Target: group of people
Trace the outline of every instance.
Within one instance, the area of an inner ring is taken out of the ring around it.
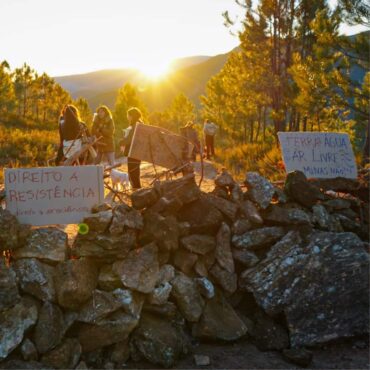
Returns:
[[[57,165],[61,164],[67,159],[79,152],[84,144],[89,143],[90,137],[95,137],[95,142],[94,147],[89,146],[90,158],[88,163],[93,164],[100,164],[104,157],[112,168],[115,164],[115,143],[114,139],[115,127],[111,112],[108,107],[103,105],[98,107],[94,115],[92,128],[90,133],[86,125],[81,119],[78,109],[73,105],[69,104],[64,107],[60,115],[59,122],[59,129],[60,143],[56,160]],[[129,127],[125,129],[123,137],[119,142],[120,148],[127,160],[129,179],[133,189],[137,189],[141,188],[140,175],[140,167],[141,161],[137,159],[129,157],[129,154],[135,128],[138,123],[143,123],[141,111],[134,106],[127,111],[127,119],[129,123]],[[193,122],[188,122],[181,130],[181,134],[186,137],[189,142],[193,144],[193,149],[190,156],[192,160],[196,161],[196,155],[201,153],[201,144]],[[209,159],[215,155],[214,144],[214,138],[218,127],[207,119],[204,123],[203,130],[206,148],[206,157]]]

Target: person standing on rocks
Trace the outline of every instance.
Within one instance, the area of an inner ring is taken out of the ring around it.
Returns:
[[[121,139],[120,145],[124,155],[127,157],[129,153],[135,129],[137,123],[143,123],[142,118],[142,113],[138,108],[134,107],[127,110],[127,118],[129,123],[129,127],[124,130],[124,137],[122,141]],[[129,179],[133,190],[141,189],[140,174],[140,167],[141,161],[134,158],[129,157],[127,158]]]
[[[204,127],[203,129],[205,141],[206,149],[206,153],[207,159],[211,159],[211,155],[212,155],[214,159],[215,154],[214,145],[214,138],[218,128],[218,126],[212,122],[209,121],[209,119],[206,119],[204,123]]]

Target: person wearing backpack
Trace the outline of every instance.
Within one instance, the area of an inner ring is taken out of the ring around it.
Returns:
[[[115,157],[114,134],[115,128],[111,113],[108,107],[103,105],[98,107],[94,115],[92,131],[92,135],[96,136],[97,138],[101,137],[97,144],[97,156],[94,163],[99,165],[104,155],[106,157],[110,166],[114,166],[115,162]]]
[[[215,155],[214,144],[214,138],[218,128],[218,126],[213,123],[208,120],[210,119],[206,119],[204,123],[203,131],[205,139],[206,151],[206,155],[207,159],[211,159],[211,154],[214,158]]]
[[[82,138],[90,136],[89,132],[85,123],[81,121],[78,109],[73,105],[69,104],[62,110],[62,115],[59,119],[59,126],[60,146],[58,152],[58,156],[57,160],[58,164],[62,163],[63,159],[68,159],[81,149],[82,145]]]

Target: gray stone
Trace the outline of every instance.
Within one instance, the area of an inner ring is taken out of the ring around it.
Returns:
[[[281,227],[266,227],[254,230],[245,233],[245,234],[238,236],[237,235],[233,236],[232,241],[233,245],[238,248],[244,248],[249,250],[253,250],[271,245],[277,241],[285,235],[284,229]]]
[[[18,235],[20,227],[19,223],[16,217],[9,212],[9,211],[4,209],[0,207],[0,252],[7,250],[13,250],[19,247],[19,235]]]
[[[22,343],[20,347],[21,354],[23,359],[26,361],[37,361],[38,359],[38,353],[36,348],[33,342],[27,338],[26,338]]]
[[[105,211],[100,212],[96,213],[93,213],[88,216],[84,218],[83,223],[87,224],[89,228],[89,232],[94,231],[100,233],[104,233],[107,229],[112,220],[112,212],[111,210],[107,210]]]
[[[247,194],[250,199],[259,205],[262,209],[266,209],[269,205],[275,193],[275,189],[273,185],[267,180],[256,172],[247,172],[245,180],[245,183],[248,188]]]
[[[234,222],[232,226],[232,234],[235,235],[241,235],[252,229],[252,225],[250,221],[249,220],[245,218],[241,218]]]
[[[71,338],[67,338],[59,345],[54,349],[47,353],[42,356],[42,363],[56,369],[74,369],[79,362],[81,354],[81,346],[77,339]]]
[[[323,205],[319,204],[312,206],[313,216],[313,222],[318,225],[321,229],[328,230],[331,224],[331,216]]]
[[[188,322],[196,322],[199,318],[201,316],[204,305],[204,302],[197,288],[196,282],[180,272],[172,281],[173,288],[171,294],[174,298],[180,311]]]
[[[199,235],[196,234],[185,237],[184,236],[181,240],[181,244],[188,250],[193,253],[204,255],[211,251],[215,249],[216,245],[216,241],[214,237],[206,235]]]
[[[196,273],[197,274],[202,277],[206,277],[208,276],[208,272],[204,259],[200,258],[198,258],[194,266],[194,270]],[[199,256],[202,257],[204,256]]]
[[[93,214],[101,212],[103,212],[107,211],[112,210],[112,206],[108,203],[102,203],[94,205],[91,209],[91,213]]]
[[[109,228],[110,233],[113,235],[118,235],[122,234],[126,232],[127,228],[132,229],[138,230],[142,230],[144,225],[144,221],[141,213],[137,210],[132,208],[125,204],[120,204],[114,208],[113,213],[113,217],[112,222]]]
[[[125,287],[144,293],[150,293],[154,289],[158,276],[159,271],[158,258],[158,249],[154,242],[141,248],[131,251],[124,260],[115,262],[113,265],[113,271],[120,276],[121,281]]]
[[[146,244],[154,241],[158,245],[159,249],[169,251],[178,249],[179,229],[178,224],[176,218],[171,215],[165,217],[157,213],[149,211],[145,213],[144,218],[145,226],[140,238],[143,244]]]
[[[83,352],[91,352],[110,345],[126,340],[130,334],[138,324],[139,318],[123,312],[119,310],[113,313],[107,317],[98,321],[94,324],[82,324],[78,332],[78,339],[81,344]]]
[[[78,235],[74,242],[72,251],[75,256],[92,258],[99,261],[106,262],[112,262],[117,259],[121,259],[126,257],[131,249],[135,247],[137,240],[136,231],[132,229],[128,229],[122,234],[118,235],[102,234],[90,233],[86,235]]]
[[[19,303],[8,309],[1,312],[0,319],[0,360],[6,358],[22,341],[24,337],[24,333],[30,328],[34,326],[37,320],[38,313],[36,305],[32,302],[23,298]]]
[[[217,234],[216,239],[216,248],[215,252],[216,260],[221,267],[226,270],[230,273],[233,273],[235,269],[230,243],[231,243],[231,231],[229,227],[226,223],[223,223]]]
[[[29,258],[37,258],[48,263],[54,264],[60,262],[65,261],[67,256],[67,250],[68,246],[67,241],[67,234],[55,227],[49,227],[47,228],[40,228],[32,230],[31,233],[27,239],[25,246],[14,251],[13,257],[14,259]]]
[[[207,366],[211,364],[211,362],[209,356],[201,355],[194,355],[194,361],[197,367],[198,366]]]
[[[192,335],[199,338],[215,340],[234,341],[244,336],[247,332],[247,328],[243,322],[238,316],[220,292],[218,292],[214,298],[207,300],[203,313],[198,323],[194,324],[192,330]]]
[[[167,282],[155,288],[152,293],[149,294],[148,298],[148,302],[151,304],[155,304],[160,305],[165,303],[168,299],[170,295],[172,288],[171,284]]]
[[[178,315],[178,311],[176,305],[172,302],[169,301],[161,305],[154,305],[147,303],[143,306],[143,312],[148,313],[150,313],[158,316],[167,318],[171,319],[175,318],[176,315]]]
[[[150,207],[151,206],[155,204],[159,198],[158,194],[154,188],[143,188],[138,190],[137,190],[131,194],[131,198],[132,204],[134,208],[139,210]]]
[[[195,253],[190,252],[182,248],[179,248],[175,253],[173,259],[174,266],[186,274],[190,274],[191,271],[198,259],[198,255]]]
[[[223,167],[221,174],[220,174],[216,177],[214,181],[216,186],[223,187],[229,187],[231,188],[235,183],[234,179],[233,178],[229,172],[224,168]]]
[[[112,292],[114,297],[118,301],[125,312],[133,316],[133,317],[140,318],[140,316],[143,305],[145,298],[144,294],[123,289],[117,289]]]
[[[299,171],[293,171],[288,174],[285,181],[284,190],[287,195],[292,199],[304,206],[309,208],[316,204],[318,200],[324,200],[325,198],[323,194],[320,191],[319,187],[315,186],[313,183],[309,182],[303,172]]]
[[[157,286],[170,282],[175,276],[175,270],[173,266],[169,264],[162,265],[159,271],[158,278],[156,284]]]
[[[220,267],[218,263],[217,263],[215,264],[214,264],[210,271],[210,273],[214,279],[217,284],[222,287],[223,290],[229,293],[233,293],[236,291],[237,287],[237,275],[226,270],[221,267]]]
[[[126,340],[117,343],[113,345],[112,352],[111,350],[110,357],[111,361],[116,364],[120,367],[127,362],[130,357],[130,349],[128,340]]]
[[[361,240],[353,233],[314,232],[309,237],[308,242],[302,242],[297,232],[290,232],[281,241],[272,247],[265,260],[261,261],[258,265],[244,272],[240,278],[240,285],[253,293],[257,302],[267,313],[275,315],[284,312],[286,316],[290,334],[291,345],[295,347],[316,345],[336,339],[368,333],[369,307],[368,285],[369,271],[369,257],[367,252],[363,249]]]
[[[259,261],[259,259],[256,254],[251,251],[250,251],[243,249],[238,249],[234,248],[232,252],[234,260],[247,267],[252,267],[256,265]]]
[[[115,289],[123,287],[123,285],[118,275],[114,273],[112,269],[112,265],[108,264],[106,264],[101,267],[99,271],[98,280],[98,286],[101,290],[110,291],[114,290]]]
[[[254,204],[249,200],[245,200],[247,201],[242,202],[240,206],[243,215],[251,222],[256,225],[262,225],[264,222],[258,210]]]
[[[207,199],[224,215],[233,222],[236,218],[236,217],[238,210],[238,206],[234,203],[223,198],[219,197],[209,194],[207,194]]]
[[[347,209],[351,207],[351,203],[349,200],[338,198],[334,199],[328,200],[324,202],[323,201],[323,205],[329,209],[332,210],[338,210]]]
[[[77,309],[92,296],[92,291],[96,288],[97,282],[97,269],[93,263],[84,259],[77,260],[69,260],[59,264],[55,270],[55,286],[57,294],[58,304],[65,308]]]
[[[39,313],[39,318],[36,325],[34,335],[34,341],[36,346],[39,353],[43,354],[49,351],[57,346],[61,341],[63,337],[64,333],[64,321],[63,314],[60,308],[56,305],[49,302],[45,302],[42,307]]]
[[[191,233],[198,234],[209,234],[214,235],[217,231],[223,221],[223,217],[221,212],[215,207],[209,199],[207,195],[202,194],[202,196],[195,202],[188,204],[181,208],[177,215],[179,221],[184,222],[189,222],[191,226]]]
[[[206,278],[204,277],[200,278],[196,278],[195,280],[197,284],[198,289],[201,295],[206,298],[209,299],[213,298],[215,294],[215,289],[212,282]]]
[[[139,326],[135,331],[133,335],[132,341],[137,350],[140,354],[142,356],[151,363],[160,365],[169,368],[174,366],[179,358],[182,354],[187,354],[189,350],[189,343],[181,327],[173,325],[168,320],[154,316],[155,315],[145,314],[142,318]]]
[[[301,225],[310,224],[311,220],[310,215],[306,212],[300,209],[296,208],[283,208],[276,205],[272,205],[269,210],[264,216],[264,220],[270,224],[281,225]]]
[[[19,259],[15,262],[14,266],[20,286],[23,291],[32,295],[43,301],[56,301],[56,295],[54,285],[54,269],[52,266],[45,264],[34,258]]]
[[[244,194],[239,184],[235,183],[231,190],[231,199],[234,203],[239,204],[243,201],[244,197]]]
[[[19,302],[21,298],[19,294],[16,277],[16,274],[12,266],[7,266],[5,262],[4,258],[0,257],[0,311],[10,308]]]
[[[78,315],[78,321],[88,323],[93,323],[122,308],[122,305],[119,300],[117,300],[113,294],[114,293],[102,291],[96,289],[92,293],[91,297],[80,309]]]

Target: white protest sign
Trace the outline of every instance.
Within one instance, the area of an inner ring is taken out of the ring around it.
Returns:
[[[71,166],[65,167],[24,168],[4,169],[6,201],[6,208],[22,223],[33,225],[68,224],[81,222],[85,216],[89,214],[92,206],[103,202],[104,198],[103,171],[103,166]]]
[[[357,179],[357,168],[352,148],[348,134],[342,133],[304,132],[279,132],[278,135],[282,150],[283,158],[287,172],[298,170],[302,171],[308,178],[331,178],[340,177]]]

